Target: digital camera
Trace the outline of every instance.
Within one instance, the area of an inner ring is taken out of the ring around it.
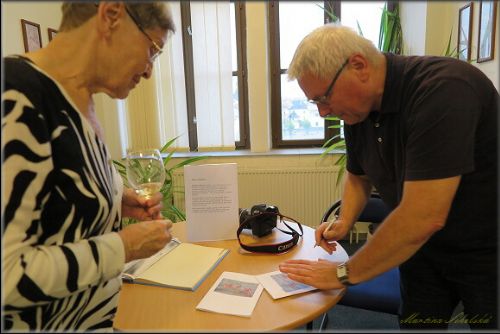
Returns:
[[[262,237],[267,235],[271,233],[272,229],[276,227],[277,216],[280,212],[276,206],[270,206],[266,204],[259,204],[254,206],[250,209],[239,209],[240,218],[239,219],[240,225],[247,222],[247,226],[243,227],[243,228],[252,230],[252,234],[258,237]]]

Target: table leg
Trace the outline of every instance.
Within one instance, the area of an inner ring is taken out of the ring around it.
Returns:
[[[323,316],[319,327],[319,331],[322,331],[326,329],[329,319],[328,317],[328,313],[325,313]]]

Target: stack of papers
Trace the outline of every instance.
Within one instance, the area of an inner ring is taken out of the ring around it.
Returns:
[[[149,285],[153,285],[195,291],[197,288],[225,256],[230,251],[222,248],[209,247],[188,243],[182,243],[177,239],[171,239],[173,240],[157,253],[149,258],[133,261],[127,264],[121,278],[127,282]]]
[[[231,272],[223,272],[219,278],[205,295],[196,308],[199,310],[227,314],[245,317],[250,317],[264,288],[275,299],[281,298],[317,289],[313,287],[291,280],[284,274],[278,271],[268,273],[256,276]]]

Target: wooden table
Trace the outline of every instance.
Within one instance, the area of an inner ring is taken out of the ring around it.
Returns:
[[[337,262],[342,262],[348,259],[348,255],[338,243],[337,251],[330,255],[319,247],[314,248],[314,229],[304,226],[304,236],[289,252],[282,254],[249,253],[241,249],[237,239],[196,243],[201,245],[226,248],[231,250],[195,292],[176,289],[124,283],[120,296],[117,314],[113,326],[120,330],[150,331],[155,330],[164,331],[241,330],[262,331],[295,329],[308,323],[325,313],[338,302],[344,291],[333,290],[325,291],[315,291],[275,300],[264,290],[250,318],[208,312],[196,310],[196,306],[221,274],[222,272],[227,271],[256,275],[278,270],[278,264],[288,259],[315,259],[322,258]],[[290,237],[274,228],[270,236],[258,239],[252,236],[250,231],[241,233],[241,240],[246,244],[285,240]],[[171,234],[182,241],[186,242],[186,222],[175,223]],[[290,223],[294,228],[297,224]]]

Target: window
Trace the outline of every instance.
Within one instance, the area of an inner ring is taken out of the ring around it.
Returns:
[[[297,46],[305,35],[314,29],[332,20],[328,12],[334,13],[344,24],[358,30],[358,22],[364,36],[372,40],[377,46],[381,12],[384,2],[342,2],[334,1],[312,2],[270,1],[269,7],[270,56],[271,62],[271,86],[273,90],[271,94],[272,116],[272,142],[274,148],[295,147],[320,146],[328,139],[337,134],[339,130],[329,128],[333,123],[320,117],[316,106],[307,102],[303,92],[295,81],[289,82],[286,72]],[[301,24],[296,24],[299,19]]]
[[[192,151],[219,151],[250,147],[249,128],[249,99],[247,91],[246,9],[243,1],[183,1],[170,3],[178,32],[168,39],[166,50],[155,64],[156,93],[158,97],[158,115],[148,116],[149,124],[158,119],[160,126],[160,142],[165,143],[172,138],[180,136],[173,146]],[[270,84],[272,148],[301,147],[319,147],[328,139],[339,133],[339,128],[329,128],[335,123],[321,119],[315,106],[308,104],[296,81],[289,82],[286,72],[296,47],[302,38],[310,31],[328,21],[329,16],[322,8],[326,8],[339,16],[342,10],[344,24],[357,26],[359,21],[364,35],[376,41],[377,37],[369,37],[372,31],[378,34],[380,20],[373,14],[382,12],[376,9],[374,3],[357,3],[332,1],[320,2],[309,2],[273,1],[262,6],[268,6],[271,80]],[[376,17],[371,24],[366,25],[365,11],[368,18]],[[131,121],[131,128],[140,122]],[[268,41],[262,40],[262,49]],[[349,16],[359,19],[349,21]],[[257,113],[267,111],[258,109]],[[138,113],[137,117],[146,117]]]
[[[233,148],[249,148],[248,111],[248,105],[246,75],[245,8],[243,2],[239,1],[226,2],[196,1],[191,2],[183,1],[180,5],[181,16],[182,46],[184,65],[187,117],[190,151],[207,150],[225,150]]]

